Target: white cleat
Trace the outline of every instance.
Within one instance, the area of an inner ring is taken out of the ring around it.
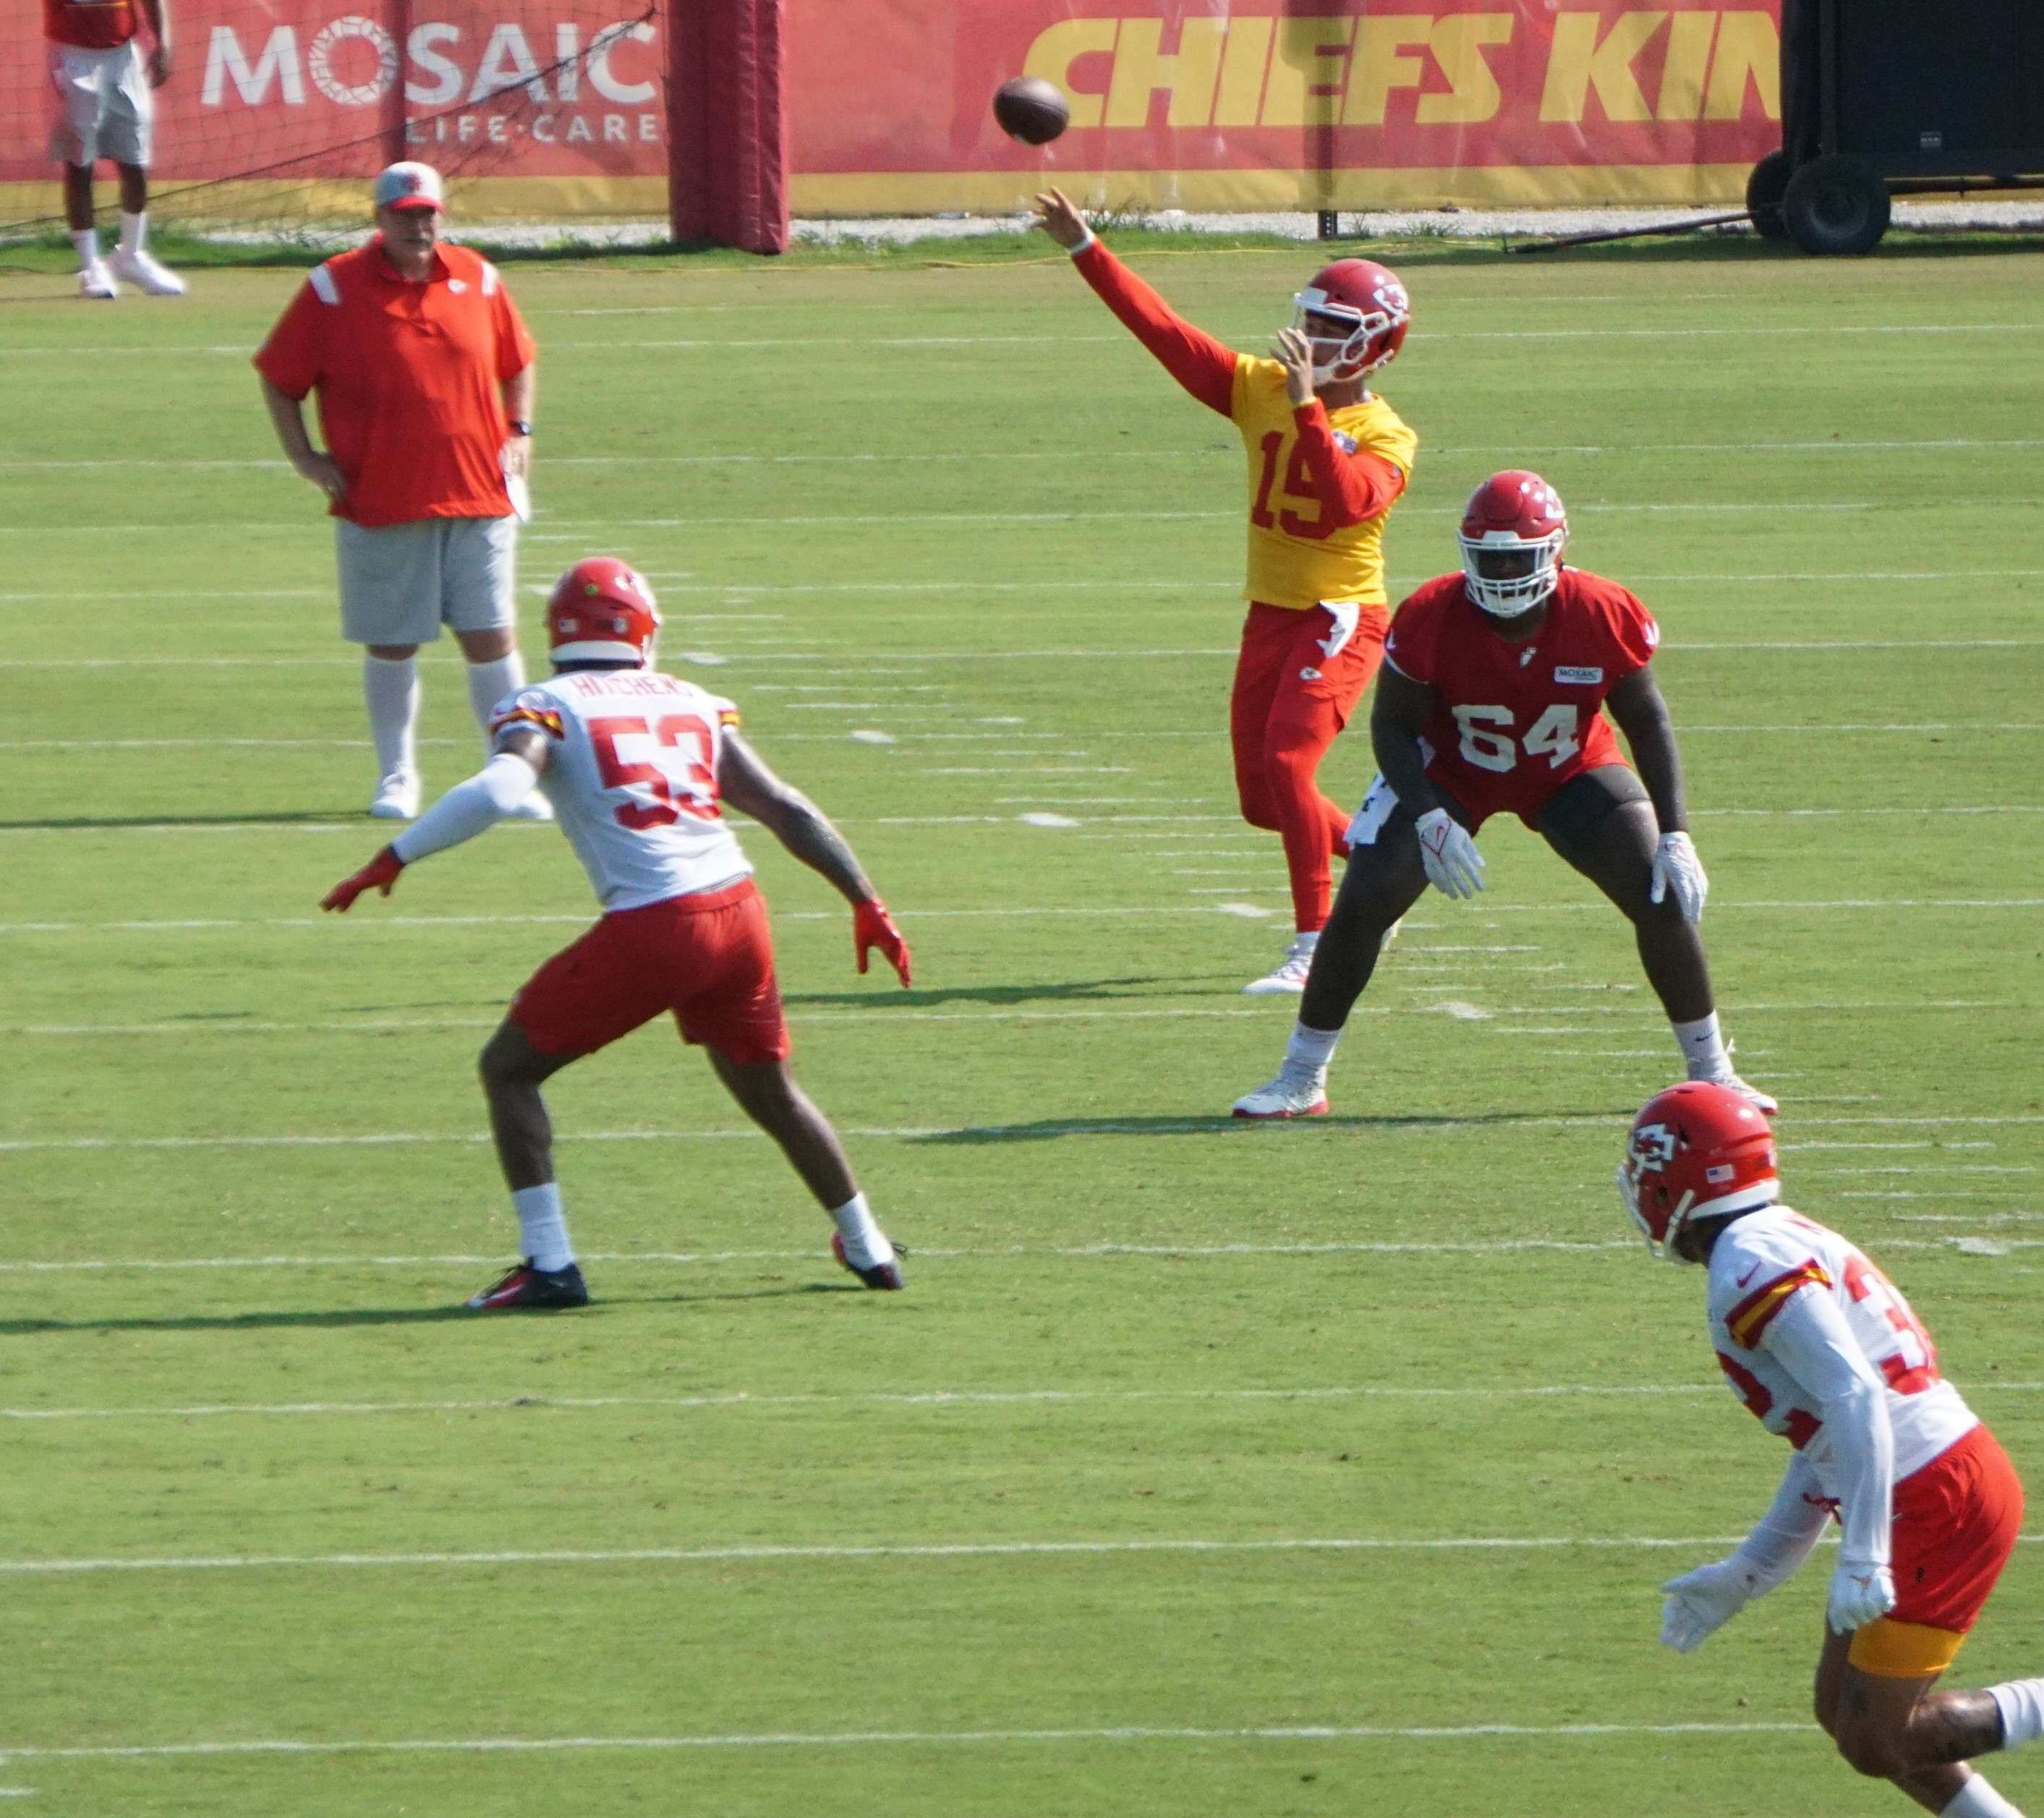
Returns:
[[[417,775],[409,772],[397,772],[386,777],[381,781],[367,811],[371,818],[386,820],[410,820],[416,818],[419,810],[421,788]]]
[[[505,819],[551,823],[555,817],[550,802],[545,796],[536,792],[528,796],[507,813]]]
[[[113,276],[139,288],[146,294],[155,296],[179,296],[186,293],[186,286],[183,280],[143,251],[117,250],[111,263]]]
[[[1771,1095],[1746,1082],[1735,1073],[1712,1082],[1742,1096],[1766,1118],[1772,1119],[1778,1114],[1779,1103]]]
[[[1255,1119],[1287,1119],[1327,1115],[1330,1110],[1322,1075],[1300,1073],[1288,1066],[1274,1079],[1236,1100],[1231,1108],[1234,1117]]]
[[[95,258],[80,268],[77,276],[78,293],[82,299],[105,301],[117,299],[118,293],[114,278],[103,259]]]
[[[1299,995],[1304,992],[1312,958],[1314,945],[1295,941],[1284,961],[1275,970],[1242,988],[1245,995]]]

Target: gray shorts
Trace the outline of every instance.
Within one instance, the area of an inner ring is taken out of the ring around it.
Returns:
[[[418,645],[437,640],[442,623],[459,632],[509,627],[515,623],[515,517],[432,518],[371,528],[336,520],[336,550],[344,638],[363,645]]]
[[[51,153],[58,160],[76,166],[90,166],[102,157],[124,164],[145,168],[152,163],[153,99],[140,45],[133,40],[112,49],[91,49],[56,44],[48,45],[49,75],[59,98],[60,113],[52,136]]]

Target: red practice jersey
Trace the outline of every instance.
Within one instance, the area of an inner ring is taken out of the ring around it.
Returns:
[[[1396,611],[1385,658],[1399,672],[1435,689],[1436,706],[1424,735],[1427,772],[1480,821],[1493,813],[1512,811],[1532,827],[1542,805],[1565,783],[1586,769],[1625,762],[1601,706],[1613,685],[1648,665],[1658,641],[1658,627],[1642,604],[1623,587],[1586,571],[1564,566],[1539,632],[1520,643],[1498,635],[1495,620],[1470,601],[1459,572],[1423,584]]]
[[[136,34],[136,22],[133,0],[44,0],[44,36],[49,42],[80,48],[97,49],[116,48],[130,41]]]

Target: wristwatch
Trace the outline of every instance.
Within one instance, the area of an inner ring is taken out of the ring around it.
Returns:
[[[533,432],[533,426],[530,420],[521,419],[509,419],[508,426],[512,433],[522,438],[530,438]]]

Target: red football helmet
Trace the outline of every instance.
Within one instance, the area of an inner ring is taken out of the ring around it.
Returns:
[[[1349,258],[1330,263],[1316,273],[1295,298],[1294,328],[1313,342],[1315,383],[1327,383],[1357,378],[1388,363],[1400,350],[1409,325],[1412,309],[1406,288],[1391,270],[1373,261]],[[1342,324],[1347,332],[1339,337],[1312,332],[1313,318]]]
[[[617,558],[597,557],[579,561],[559,579],[549,598],[548,616],[551,656],[556,663],[583,661],[629,661],[647,665],[662,620],[650,585],[637,571]]]
[[[1775,1145],[1767,1120],[1742,1095],[1725,1086],[1692,1080],[1664,1091],[1643,1106],[1631,1127],[1627,1156],[1618,1170],[1619,1189],[1629,1214],[1644,1234],[1650,1252],[1664,1260],[1678,1261],[1673,1242],[1686,1225],[1699,1218],[1745,1211],[1773,1203],[1780,1198]]]
[[[1467,593],[1474,604],[1494,616],[1509,619],[1529,612],[1548,597],[1557,586],[1568,530],[1565,509],[1558,493],[1536,473],[1513,469],[1494,474],[1475,490],[1468,501],[1458,532]],[[1512,559],[1496,565],[1513,573],[1485,573],[1485,553],[1531,551],[1531,564]]]

